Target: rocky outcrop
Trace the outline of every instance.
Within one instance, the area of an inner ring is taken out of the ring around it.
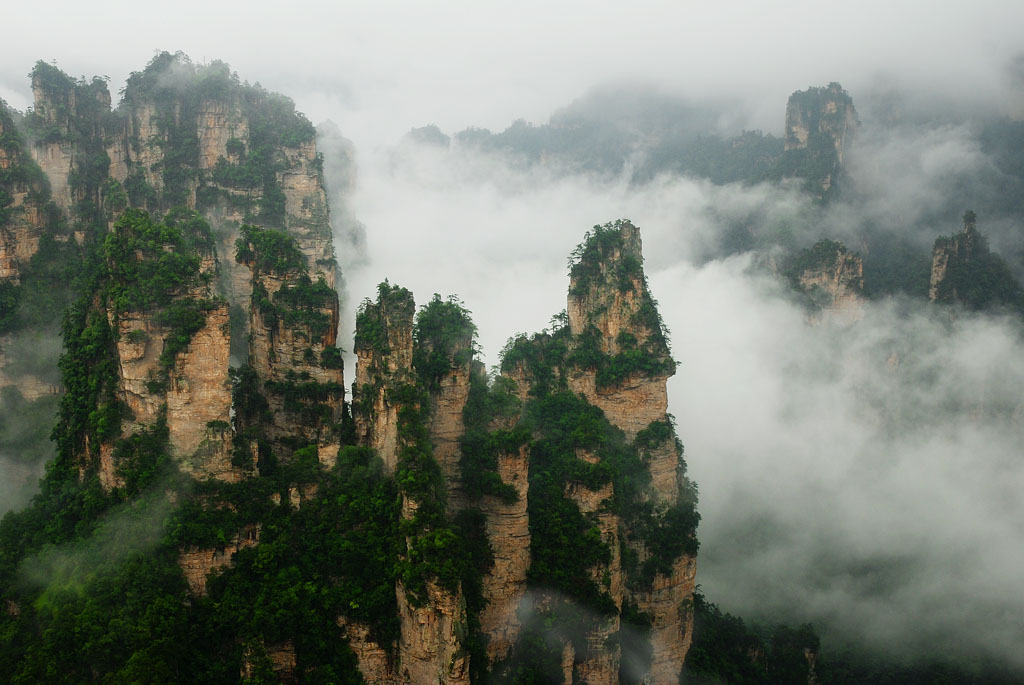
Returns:
[[[593,334],[603,355],[615,356],[627,351],[638,351],[651,362],[608,385],[601,383],[596,369],[586,368],[570,372],[568,380],[570,389],[585,396],[588,402],[600,408],[611,423],[624,431],[631,441],[653,422],[666,420],[668,402],[667,381],[675,372],[654,303],[642,271],[642,242],[637,228],[625,221],[618,229],[618,241],[611,240],[603,254],[594,256],[595,262],[588,270],[578,270],[571,280],[567,311],[569,328],[574,336]],[[663,502],[674,502],[678,492],[677,473],[680,455],[671,450],[659,450],[651,454],[649,464],[654,490]]]
[[[394,473],[398,457],[398,406],[390,395],[400,386],[415,382],[412,369],[413,343],[413,320],[415,309],[412,293],[405,289],[383,284],[377,302],[364,301],[358,318],[355,345],[357,358],[356,379],[352,389],[354,418],[358,443],[374,448],[383,461],[387,473]]]
[[[934,244],[929,289],[930,302],[945,304],[957,303],[972,309],[996,308],[1024,313],[1024,289],[1002,258],[991,251],[985,238],[976,227],[976,214],[968,209],[963,218],[964,222],[963,229],[960,233],[937,239]]]
[[[393,655],[383,648],[370,635],[370,630],[367,626],[339,617],[338,624],[341,628],[351,650],[355,654],[360,672],[366,682],[376,685],[397,685],[402,682],[394,672],[395,668]]]
[[[424,553],[413,549],[418,544],[417,537],[445,524],[446,515],[439,490],[449,491],[444,479],[431,486],[430,466],[402,462],[404,450],[420,453],[415,459],[445,460],[450,467],[457,464],[458,437],[462,434],[462,411],[468,392],[468,367],[454,366],[440,376],[438,387],[430,392],[414,368],[414,324],[415,304],[410,291],[384,282],[379,288],[377,301],[364,301],[358,313],[355,347],[358,359],[353,394],[353,416],[358,444],[375,448],[388,474],[398,474],[402,500],[401,513],[409,555]],[[468,626],[465,601],[460,587],[444,587],[425,570],[417,571],[426,574],[422,591],[413,596],[401,580],[395,587],[400,626],[395,665],[380,676],[382,683],[393,677],[403,683],[433,682],[446,683],[469,683],[469,656],[464,647]],[[356,637],[357,653],[373,672],[363,671],[364,676],[375,682],[382,666],[378,647],[368,643],[358,627],[347,628],[348,635]],[[429,447],[418,437],[425,432]],[[423,566],[423,558],[411,562]]]
[[[227,302],[219,301],[207,312],[204,326],[193,335],[187,348],[177,356],[173,369],[169,375],[169,385],[166,396],[167,422],[172,453],[179,458],[182,470],[198,478],[211,477],[232,482],[239,479],[240,473],[231,464],[232,436],[230,428],[231,391],[226,372],[229,365],[230,333]]]
[[[0,100],[0,161],[0,198],[4,199],[0,207],[0,280],[15,284],[20,282],[21,271],[38,249],[46,222],[44,207],[50,193],[49,185],[30,155],[15,125],[13,117]]]
[[[219,100],[203,100],[199,106],[197,116],[197,128],[199,144],[199,168],[208,171],[214,169],[220,159],[238,162],[239,153],[228,150],[229,141],[235,140],[245,145],[249,139],[249,131],[248,118],[244,115],[236,102],[226,102]]]
[[[791,172],[806,176],[809,183],[817,187],[823,195],[831,189],[842,166],[846,150],[859,122],[852,100],[846,91],[836,82],[824,88],[812,88],[792,93],[787,104],[785,120],[784,167]],[[786,156],[792,161],[785,165]]]
[[[447,491],[447,503],[450,516],[465,507],[467,502],[462,483],[460,463],[461,456],[460,439],[465,433],[463,413],[470,392],[470,367],[468,360],[471,354],[472,337],[468,334],[464,339],[458,340],[446,354],[451,369],[439,378],[437,388],[430,393],[430,411],[429,428],[434,457],[441,469]]]
[[[123,427],[128,433],[153,424],[163,415],[166,419],[169,435],[169,448],[182,470],[196,477],[211,477],[229,481],[236,481],[241,476],[231,464],[231,445],[230,424],[231,392],[227,377],[229,343],[226,304],[220,303],[207,312],[204,326],[194,334],[188,347],[176,357],[173,366],[165,371],[162,366],[161,355],[169,330],[154,323],[150,315],[134,312],[121,315],[114,323],[119,333],[117,343],[120,398],[129,409],[131,416]]]
[[[282,441],[298,438],[315,445],[326,454],[337,453],[339,442],[333,428],[341,419],[344,396],[343,373],[340,362],[332,363],[328,350],[335,350],[338,319],[338,301],[335,292],[325,285],[312,284],[303,269],[281,273],[266,273],[253,269],[254,299],[259,298],[249,309],[250,332],[249,357],[250,364],[262,381],[270,410],[269,421],[260,422],[265,436],[277,443],[282,456],[292,452]]]
[[[245,527],[226,544],[215,548],[182,550],[179,554],[178,563],[182,570],[191,592],[196,595],[201,596],[206,594],[206,586],[208,578],[211,572],[227,567],[233,563],[233,557],[239,550],[257,545],[259,541],[260,527],[254,525]]]
[[[479,616],[481,631],[488,638],[486,653],[488,660],[493,664],[505,658],[518,635],[521,627],[518,612],[519,606],[527,590],[527,574],[530,564],[530,539],[528,508],[528,478],[529,454],[527,445],[521,445],[517,451],[499,453],[497,471],[503,483],[512,486],[516,495],[515,501],[507,502],[499,497],[484,495],[478,505],[485,518],[486,533],[495,561],[482,580],[482,593],[486,603]]]
[[[319,155],[314,140],[291,148],[283,148],[283,155],[286,162],[286,169],[278,173],[278,181],[284,194],[285,203],[286,225],[290,233],[295,237],[307,259],[309,271],[314,278],[322,276],[331,287],[335,286],[336,261],[333,248],[328,206],[322,172],[322,159]]]
[[[787,272],[797,289],[805,294],[814,310],[832,315],[841,314],[858,318],[865,303],[863,265],[862,259],[837,241],[823,240],[799,254]]]
[[[621,523],[619,516],[611,511],[611,501],[614,495],[614,489],[611,482],[594,491],[579,483],[570,483],[567,489],[566,496],[577,505],[582,514],[596,523],[602,541],[608,546],[610,557],[608,562],[593,566],[590,570],[591,579],[609,594],[617,609],[621,610],[625,585],[621,560],[621,548],[619,534]],[[622,649],[611,639],[620,629],[620,617],[616,614],[595,619],[594,624],[585,637],[586,648],[576,655],[574,681],[590,683],[597,685],[612,685],[618,683]],[[577,457],[596,464],[598,459],[582,451]]]
[[[987,246],[976,227],[976,218],[973,212],[968,212],[964,217],[963,231],[947,238],[940,238],[936,240],[933,250],[929,287],[929,300],[932,302],[960,300],[961,293],[958,288],[961,279],[950,278],[952,275],[966,270],[967,266],[978,261],[980,257],[988,252]]]
[[[598,333],[599,348],[608,356],[637,351],[647,360],[614,383],[601,384],[600,371],[589,367],[569,372],[569,388],[602,410],[609,421],[624,432],[630,441],[636,441],[642,432],[655,425],[671,426],[671,418],[667,413],[667,380],[675,371],[654,304],[642,271],[642,246],[638,229],[628,222],[619,222],[616,235],[599,232],[591,243],[600,253],[582,255],[578,268],[574,268],[567,311],[570,330],[576,336]],[[598,526],[613,552],[607,572],[609,594],[621,609],[623,598],[629,598],[650,617],[653,653],[651,682],[674,682],[678,677],[689,646],[693,623],[692,613],[687,611],[694,587],[695,559],[685,553],[674,561],[672,574],[656,574],[650,587],[626,584],[619,561],[618,519],[609,513],[597,513]],[[644,443],[645,460],[651,477],[650,500],[660,510],[677,505],[685,481],[680,445],[674,438]],[[600,512],[599,501],[612,496],[613,491],[592,493],[577,489],[574,493],[582,511]],[[595,668],[603,679],[615,660],[602,653]],[[652,554],[641,543],[630,543],[641,563]]]
[[[299,682],[297,670],[297,657],[294,643],[289,639],[278,643],[268,644],[261,639],[252,641],[245,646],[240,673],[245,682],[276,682],[289,685],[295,684]]]
[[[398,667],[398,677],[402,683],[424,683],[469,684],[469,658],[461,643],[468,626],[465,611],[465,605],[460,593],[452,593],[428,580],[427,587],[427,602],[419,606],[411,604],[401,583],[395,584],[399,607],[400,629]]]
[[[650,588],[632,590],[630,594],[637,604],[651,619],[650,641],[652,646],[652,658],[648,679],[650,683],[676,682],[692,640],[694,621],[692,602],[693,593],[696,588],[696,560],[694,556],[683,554],[673,565],[672,574],[666,575],[657,573]]]

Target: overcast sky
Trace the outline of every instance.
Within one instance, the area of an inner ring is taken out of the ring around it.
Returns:
[[[185,52],[195,61],[223,59],[244,78],[291,95],[315,123],[332,117],[357,144],[392,140],[412,126],[434,123],[449,131],[471,125],[502,128],[518,116],[537,122],[593,85],[610,81],[648,82],[671,92],[694,96],[739,95],[757,105],[754,123],[764,130],[781,130],[781,104],[791,91],[836,80],[854,92],[878,81],[912,85],[974,99],[994,99],[1005,86],[1004,73],[1010,58],[1020,51],[1024,3],[1009,1],[943,2],[709,2],[640,0],[636,2],[340,2],[202,2],[147,3],[101,0],[50,3],[45,10],[28,2],[8,3],[4,10],[5,35],[0,68],[0,96],[19,109],[30,104],[26,75],[36,60],[54,61],[71,75],[109,75],[116,92],[130,71],[141,69],[158,49]]]
[[[754,126],[779,135],[789,93],[839,80],[854,97],[877,88],[908,89],[963,105],[974,102],[1013,115],[1024,101],[1012,67],[1023,48],[1024,2],[819,2],[418,3],[261,3],[257,2],[67,3],[45,11],[23,1],[4,8],[0,96],[19,109],[31,104],[27,74],[37,59],[52,61],[72,75],[108,75],[115,92],[159,50],[182,50],[197,62],[222,58],[244,79],[290,95],[315,124],[330,120],[354,144],[358,179],[346,210],[365,225],[365,241],[339,240],[349,305],[339,344],[351,346],[351,307],[385,277],[410,288],[421,305],[435,292],[461,295],[476,320],[488,364],[509,335],[539,330],[566,304],[565,258],[590,225],[630,217],[642,230],[649,274],[682,366],[670,385],[671,405],[702,498],[700,584],[730,611],[814,621],[829,630],[902,648],[950,637],[1010,654],[1019,649],[1024,613],[1018,582],[1024,574],[1020,388],[1024,386],[1024,346],[1018,320],[967,317],[952,324],[927,312],[908,316],[890,301],[870,306],[856,325],[810,325],[777,284],[748,271],[750,256],[708,261],[697,259],[700,247],[729,220],[783,224],[807,209],[808,199],[792,188],[725,186],[666,176],[639,188],[620,180],[567,177],[507,168],[500,158],[394,145],[411,127],[434,123],[450,133],[471,125],[502,129],[518,117],[544,123],[552,113],[601,83],[641,83],[684,98],[736,98]],[[851,159],[851,173],[871,195],[870,205],[837,207],[822,223],[841,237],[851,218],[868,211],[882,218],[926,216],[950,196],[949,170],[982,169],[989,163],[965,129],[948,128],[871,139]],[[958,228],[953,216],[928,235],[949,234]],[[321,141],[328,155],[339,146]]]

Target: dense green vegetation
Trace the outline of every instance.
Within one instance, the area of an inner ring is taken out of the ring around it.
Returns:
[[[623,230],[630,225],[626,219],[595,227],[585,234],[584,240],[570,253],[569,268],[571,280],[570,296],[588,302],[591,322],[573,342],[571,350],[564,360],[567,365],[595,371],[595,383],[599,389],[619,386],[634,373],[649,376],[673,375],[676,366],[669,356],[667,331],[648,288],[640,256],[624,243]],[[641,343],[635,334],[623,330],[615,341],[617,349],[613,354],[607,353],[599,331],[593,324],[594,316],[606,314],[616,292],[635,296],[640,303],[627,322],[645,338]],[[563,319],[559,324],[564,326],[568,319]]]
[[[14,117],[4,102],[0,99],[0,154],[6,162],[0,169],[0,227],[5,226],[19,210],[11,206],[14,201],[14,193],[21,191],[27,192],[26,201],[41,207],[50,201],[50,183],[40,168],[31,158],[26,147],[26,141],[16,126]]]
[[[38,252],[22,270],[20,285],[0,281],[0,332],[24,333],[64,318],[63,397],[28,402],[12,387],[0,392],[0,451],[30,463],[56,452],[32,505],[0,521],[0,671],[13,682],[240,682],[243,662],[252,668],[247,683],[272,680],[269,653],[285,644],[294,648],[301,682],[360,682],[337,617],[368,626],[371,638],[392,652],[398,635],[396,583],[415,606],[426,602],[428,583],[462,594],[468,611],[462,646],[471,656],[473,682],[488,681],[478,617],[484,606],[481,581],[494,562],[480,508],[487,496],[512,505],[519,496],[498,474],[499,457],[524,450],[529,456],[530,589],[551,598],[523,631],[495,681],[548,682],[561,679],[561,640],[585,656],[587,631],[618,611],[624,628],[611,638],[635,664],[650,660],[650,618],[628,601],[616,608],[603,566],[619,553],[630,590],[644,590],[683,555],[697,553],[696,490],[679,462],[681,495],[672,507],[652,503],[647,463],[659,450],[683,454],[671,417],[654,421],[630,441],[566,382],[570,374],[592,370],[597,389],[615,388],[632,376],[659,377],[673,372],[665,328],[647,289],[640,257],[626,249],[622,221],[595,227],[569,258],[574,298],[640,292],[640,305],[611,352],[594,325],[573,337],[564,312],[549,332],[511,339],[502,356],[502,370],[525,373],[525,403],[511,378],[489,378],[473,362],[475,326],[461,301],[436,295],[416,313],[410,292],[386,282],[358,310],[355,349],[378,356],[369,387],[398,409],[399,452],[396,473],[389,477],[376,453],[356,445],[352,415],[333,415],[344,388],[297,369],[265,381],[249,365],[232,370],[234,420],[207,423],[210,435],[232,434],[241,483],[198,482],[179,472],[169,452],[166,418],[123,436],[114,349],[120,334],[130,343],[149,343],[152,331],[118,331],[124,316],[144,313],[162,332],[160,362],[165,375],[217,305],[201,267],[214,250],[210,228],[197,214],[175,208],[195,197],[201,210],[224,204],[267,228],[244,224],[235,257],[258,272],[286,278],[277,293],[255,284],[252,303],[268,323],[308,337],[303,364],[341,369],[341,352],[323,344],[337,296],[324,280],[308,277],[306,259],[289,233],[280,176],[289,163],[285,151],[312,141],[314,129],[289,100],[241,82],[222,62],[194,66],[184,55],[163,53],[129,79],[122,111],[110,113],[105,80],[76,80],[40,61],[31,76],[49,95],[52,109],[30,112],[18,122],[34,141],[74,147],[73,216],[60,217],[41,171],[23,155],[25,142],[1,105],[0,150],[23,157],[0,171],[0,229],[19,217],[11,202],[15,186],[26,187],[47,220]],[[685,678],[695,683],[808,683],[807,649],[816,653],[819,640],[809,626],[750,627],[695,595],[696,631]],[[806,149],[783,152],[783,140],[755,131],[735,137],[681,136],[647,153],[634,174],[638,181],[672,169],[722,182],[804,177],[810,187],[839,173],[834,147],[824,136],[812,137]],[[529,165],[554,156],[583,169],[618,170],[637,149],[610,124],[562,121],[538,128],[519,121],[502,134],[466,130],[455,143],[518,152]],[[453,517],[430,436],[431,406],[454,371],[470,377],[459,466],[468,506]],[[1021,306],[1024,298],[1007,265],[985,248],[983,257],[951,275],[949,290],[970,307]],[[131,111],[152,105],[157,136],[132,143],[160,147],[163,161],[153,170],[132,166],[123,184],[110,178],[106,144]],[[999,682],[989,671],[930,665],[897,674],[837,658],[820,662],[819,676],[831,682]],[[864,270],[876,293],[927,288],[927,255],[912,255],[908,242],[904,253],[875,249]],[[211,171],[200,170],[197,115],[210,99],[238,108],[246,122]],[[293,423],[333,432],[342,442],[335,467],[320,464],[317,445],[294,435],[268,439],[272,401]],[[211,550],[233,562],[210,576],[205,597],[189,593],[178,554]],[[571,492],[613,486],[601,509],[621,517],[619,549],[603,540],[595,516],[582,513]],[[412,373],[389,379],[379,358],[391,352],[389,334],[409,323],[413,336]],[[826,241],[794,257],[786,275],[834,261],[840,246]],[[14,355],[6,373],[48,379],[44,356]],[[826,89],[809,89],[794,101],[812,119],[821,116]],[[101,444],[109,447],[117,478],[101,486],[97,466]],[[1019,126],[992,131],[992,145],[1019,135]],[[37,439],[56,413],[53,449]],[[1023,176],[1010,155],[998,158],[1004,173]],[[438,145],[451,142],[435,128],[417,135]],[[327,215],[305,227],[323,231]],[[403,498],[416,510],[403,518]],[[741,231],[734,246],[750,247]],[[161,392],[166,375],[149,388]]]
[[[969,209],[964,215],[965,229],[956,235],[939,237],[935,242],[934,251],[949,254],[945,277],[937,286],[935,301],[941,303],[959,303],[971,309],[981,309],[1003,307],[1024,314],[1024,289],[1011,272],[1004,260],[989,250],[987,239],[975,228],[976,214]]]
[[[482,369],[474,369],[470,376],[470,388],[463,414],[465,433],[460,439],[460,472],[462,484],[470,497],[475,499],[485,495],[495,496],[508,503],[514,502],[518,497],[514,488],[503,481],[497,471],[499,454],[517,452],[531,438],[530,432],[523,427],[499,428],[493,424],[514,424],[522,405],[514,392],[514,383],[503,377],[496,378],[493,385],[489,385]]]
[[[387,355],[390,351],[388,340],[388,326],[393,325],[400,326],[413,321],[415,306],[412,295],[408,290],[397,285],[392,285],[386,280],[378,285],[378,295],[376,303],[368,299],[362,302],[357,312],[354,351],[371,351],[378,355]]]
[[[569,274],[572,284],[570,295],[583,298],[594,285],[603,285],[612,280],[620,290],[627,291],[633,289],[633,280],[643,276],[642,264],[638,256],[631,253],[624,253],[625,245],[621,228],[628,223],[628,219],[602,225],[596,225],[584,235],[584,239],[571,253],[569,259]],[[608,268],[612,265],[616,266],[614,275],[607,273]]]
[[[810,624],[793,628],[784,625],[750,628],[740,618],[722,612],[699,592],[694,593],[694,637],[685,665],[683,681],[703,685],[801,685],[812,682],[811,678],[820,675],[814,667],[819,649],[819,639]]]
[[[397,554],[404,541],[398,530],[398,498],[393,481],[382,476],[380,463],[368,449],[343,448],[334,470],[325,473],[301,460],[241,484],[189,484],[171,471],[164,452],[166,429],[159,426],[119,443],[115,457],[122,460],[125,488],[105,497],[94,479],[66,486],[96,502],[64,546],[32,555],[45,542],[60,542],[45,515],[57,493],[39,496],[29,510],[6,517],[0,527],[4,556],[4,600],[16,602],[20,613],[0,615],[0,663],[13,682],[78,682],[108,679],[119,682],[237,682],[246,645],[272,646],[289,639],[295,646],[299,677],[308,682],[362,682],[335,618],[341,614],[370,627],[372,637],[387,645],[398,635],[394,587]],[[223,546],[245,538],[256,523],[260,524],[259,545],[239,550],[234,565],[210,581],[207,597],[188,597],[176,556],[181,546]],[[297,480],[319,486],[318,496],[295,510],[288,506],[288,489]],[[181,499],[192,488],[200,498],[186,500],[174,513],[164,490],[171,486]],[[10,583],[19,560],[24,582]],[[120,496],[131,496],[131,503],[117,504]],[[276,492],[283,496],[277,505],[270,496]]]
[[[115,312],[140,311],[166,306],[176,297],[199,284],[209,281],[212,275],[199,272],[203,254],[212,254],[212,243],[209,225],[195,214],[182,210],[169,213],[162,222],[156,222],[144,211],[130,208],[121,217],[103,243],[104,270],[101,276],[106,282],[105,297]]]
[[[636,373],[647,377],[670,376],[675,372],[676,363],[662,351],[651,351],[651,344],[640,345],[632,334],[624,332],[618,336],[619,351],[613,355],[603,353],[601,345],[601,333],[592,324],[577,337],[576,346],[566,360],[568,364],[584,369],[593,369],[595,373],[595,383],[598,389],[621,386],[624,381]]]
[[[679,473],[684,486],[677,503],[669,507],[655,505],[650,494],[650,475],[645,462],[648,454],[666,445],[682,453],[669,418],[654,422],[631,444],[620,430],[610,424],[601,410],[569,391],[566,374],[576,369],[594,369],[597,388],[615,386],[632,373],[656,377],[674,372],[660,318],[647,290],[638,258],[625,253],[621,223],[595,227],[569,259],[574,286],[571,296],[588,298],[590,307],[597,307],[613,293],[640,289],[651,311],[642,313],[630,324],[650,334],[642,346],[632,333],[623,332],[616,341],[618,354],[606,354],[600,332],[592,325],[576,337],[571,334],[564,314],[554,318],[555,330],[511,339],[502,352],[501,370],[509,375],[525,374],[529,399],[521,410],[522,418],[512,431],[474,432],[467,418],[471,450],[463,455],[464,467],[479,464],[478,471],[468,470],[484,488],[488,486],[487,473],[494,466],[494,452],[529,445],[531,563],[527,576],[532,587],[558,593],[535,625],[527,624],[508,660],[496,668],[510,682],[546,682],[559,677],[561,647],[545,637],[552,632],[573,643],[578,654],[586,653],[586,634],[608,613],[620,613],[608,592],[608,573],[601,579],[599,570],[612,559],[612,552],[592,517],[584,515],[569,494],[575,487],[594,491],[611,484],[611,495],[601,507],[622,520],[619,550],[629,588],[648,588],[658,573],[669,574],[680,555],[696,553],[696,489]],[[632,605],[622,607],[623,631],[616,637],[633,660],[650,659],[650,647],[645,638],[650,619]],[[471,392],[470,403],[502,402],[509,391],[497,385],[487,394],[477,387]]]
[[[441,380],[455,369],[467,370],[473,355],[473,340],[476,329],[470,318],[470,313],[454,295],[445,301],[436,293],[432,300],[422,307],[416,318],[413,334],[415,342],[413,364],[421,380],[431,392],[439,390]]]
[[[295,111],[294,104],[289,98],[268,92],[259,86],[241,82],[225,63],[218,61],[205,65],[194,65],[183,53],[156,55],[143,71],[131,73],[124,92],[124,101],[133,109],[153,104],[156,109],[155,123],[161,135],[154,141],[163,151],[161,207],[183,204],[193,187],[203,207],[222,201],[230,205],[241,202],[246,210],[247,220],[274,227],[285,227],[285,197],[277,176],[287,164],[277,152],[283,147],[294,148],[315,139],[315,129],[305,117]],[[201,107],[210,100],[236,107],[248,122],[248,139],[233,138],[228,150],[231,160],[221,158],[208,177],[199,168],[199,142],[196,126]],[[152,201],[153,197],[137,173],[127,192],[138,200]],[[254,191],[247,195],[237,196],[221,188]]]
[[[244,224],[241,228],[241,236],[236,242],[235,258],[238,262],[251,265],[256,272],[283,275],[291,271],[300,271],[306,269],[306,261],[294,238],[282,230],[262,228]]]

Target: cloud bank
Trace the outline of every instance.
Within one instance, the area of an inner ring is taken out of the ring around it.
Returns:
[[[1019,319],[954,311],[896,297],[866,304],[858,321],[810,321],[805,310],[754,254],[725,254],[721,235],[741,225],[766,249],[775,244],[806,246],[823,235],[855,242],[865,227],[912,233],[926,256],[936,235],[956,231],[958,216],[948,216],[957,179],[974,177],[992,166],[965,128],[949,127],[867,138],[850,170],[856,193],[824,209],[793,185],[718,186],[679,176],[661,176],[646,185],[631,184],[628,170],[616,178],[559,174],[543,167],[524,169],[496,155],[410,143],[357,156],[361,172],[349,204],[366,226],[368,261],[347,275],[351,291],[367,296],[384,276],[410,288],[424,304],[433,292],[459,294],[473,313],[487,363],[495,364],[503,342],[515,332],[540,330],[566,304],[565,258],[590,225],[630,217],[642,230],[647,271],[681,367],[670,383],[670,402],[701,497],[699,580],[710,600],[751,620],[813,622],[826,639],[826,649],[855,644],[899,658],[935,653],[994,656],[1024,667],[1015,653],[1024,632],[1024,606],[1016,589],[1024,561],[1024,505],[1017,495],[1024,482],[1019,446],[1024,438],[1024,336]]]

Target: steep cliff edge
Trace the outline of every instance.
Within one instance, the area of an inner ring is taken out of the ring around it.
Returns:
[[[42,234],[49,224],[47,207],[51,197],[50,185],[44,173],[32,159],[23,137],[16,127],[14,118],[4,103],[0,100],[0,281],[6,289],[19,283],[22,270],[37,251]],[[0,322],[5,318],[11,303],[3,302],[0,306]]]
[[[169,213],[163,223],[155,223],[146,213],[130,209],[117,221],[103,245],[104,260],[98,277],[99,287],[93,297],[95,313],[106,318],[115,363],[111,377],[97,380],[109,385],[110,398],[104,403],[107,420],[90,438],[92,451],[99,450],[99,479],[108,489],[126,485],[117,458],[122,433],[129,436],[158,427],[167,437],[169,453],[182,471],[195,477],[237,480],[240,474],[231,466],[230,412],[231,394],[228,379],[229,326],[227,304],[212,293],[218,267],[208,224],[193,213],[182,210]]]
[[[627,221],[594,229],[575,256],[569,308],[556,330],[512,341],[503,358],[502,376],[490,379],[473,360],[475,327],[461,301],[435,296],[417,310],[411,292],[385,282],[358,312],[353,403],[345,403],[328,213],[312,129],[286,99],[243,84],[220,63],[199,67],[166,52],[130,78],[120,107],[112,109],[104,80],[77,81],[44,64],[32,77],[37,107],[23,119],[36,155],[56,192],[37,244],[8,264],[23,276],[47,253],[76,257],[81,291],[66,319],[56,457],[33,507],[3,523],[0,592],[14,610],[0,617],[4,634],[26,636],[18,645],[4,644],[3,657],[23,681],[42,681],[52,667],[74,679],[139,680],[138,665],[183,681],[257,680],[390,683],[512,681],[525,676],[608,683],[676,677],[686,650],[688,585],[696,548],[694,499],[666,408],[665,382],[675,367],[642,271],[639,233]],[[82,575],[49,587],[14,583],[25,558],[84,548],[91,554]],[[96,616],[114,616],[126,639],[106,641],[102,656],[68,635],[110,632],[92,624]]]
[[[249,366],[259,379],[268,405],[265,411],[240,417],[242,431],[264,438],[280,459],[287,459],[296,448],[315,445],[319,459],[329,466],[335,462],[340,445],[337,428],[342,418],[344,398],[343,369],[339,351],[335,348],[339,315],[337,294],[320,273],[315,283],[310,278],[306,259],[294,237],[281,231],[244,226],[237,244],[236,259],[250,268],[252,281],[252,300],[249,310]]]
[[[675,438],[667,408],[667,380],[676,370],[669,354],[667,338],[642,269],[642,247],[638,229],[628,222],[619,222],[612,231],[598,229],[578,254],[571,273],[568,315],[570,329],[580,340],[580,363],[569,376],[569,387],[603,410],[605,415],[641,453],[650,481],[650,491],[639,494],[638,505],[664,516],[691,514],[696,492],[686,477],[681,446]],[[609,570],[612,576],[611,594],[620,608],[625,595],[650,617],[652,655],[649,676],[658,683],[678,678],[692,634],[692,616],[687,610],[695,584],[695,561],[692,554],[680,554],[669,564],[661,563],[653,575],[648,566],[642,582],[634,582],[626,595],[627,584],[615,567],[618,560],[614,550]],[[629,549],[643,569],[658,551],[642,539],[636,521],[628,521],[624,522]],[[602,527],[602,536],[616,549],[618,521],[607,521]],[[603,357],[594,354],[595,338]]]
[[[364,301],[357,316],[356,351],[359,359],[353,393],[353,415],[357,441],[377,451],[387,472],[394,474],[401,493],[401,527],[405,535],[405,548],[399,557],[395,593],[399,622],[395,662],[385,674],[364,674],[373,681],[469,683],[469,655],[465,645],[468,621],[462,588],[461,545],[448,506],[449,481],[439,461],[452,462],[466,395],[473,329],[466,312],[455,302],[444,303],[437,297],[414,318],[415,305],[410,291],[384,282],[380,285],[376,302]],[[356,651],[368,665],[376,649],[361,639]],[[458,391],[462,376],[467,377],[465,393]],[[348,633],[358,639],[358,629]]]
[[[223,261],[218,291],[243,312],[248,306],[251,278],[245,267],[229,259],[243,223],[286,230],[297,240],[312,279],[334,286],[336,272],[321,159],[316,147],[314,129],[287,98],[241,82],[222,61],[196,67],[182,54],[160,53],[144,69],[129,76],[122,102],[114,110],[104,79],[76,80],[40,61],[32,73],[34,108],[26,115],[24,127],[32,141],[31,153],[49,180],[56,205],[68,216],[110,225],[127,205],[160,212],[180,205],[199,213],[212,224]],[[234,317],[239,327],[233,336],[245,341],[244,317]],[[236,355],[244,355],[244,345],[235,344]]]
[[[373,448],[383,461],[387,471],[394,474],[398,459],[398,406],[395,399],[396,389],[414,382],[412,367],[415,305],[411,293],[403,288],[393,287],[385,282],[379,288],[376,302],[364,301],[357,318],[354,350],[357,356],[356,378],[352,389],[353,405],[353,418],[359,443]]]
[[[505,658],[494,665],[499,675],[527,670],[557,681],[615,682],[649,679],[653,682],[671,682],[679,677],[693,628],[690,601],[694,585],[696,493],[688,478],[667,408],[666,381],[674,371],[663,326],[643,275],[639,231],[626,220],[595,228],[573,254],[568,307],[555,331],[511,340],[503,353],[502,372],[507,383],[527,389],[509,393],[523,403],[520,425],[529,431],[529,483],[527,512],[531,537],[527,592],[519,613],[525,620]]]

